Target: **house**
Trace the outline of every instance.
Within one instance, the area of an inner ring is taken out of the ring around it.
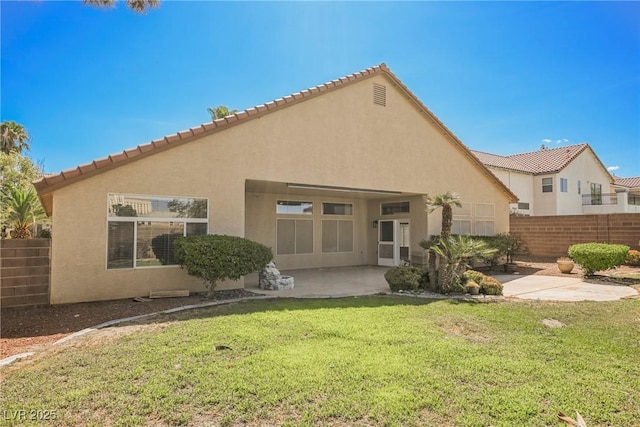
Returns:
[[[542,147],[539,151],[504,156],[477,151],[471,152],[488,168],[518,197],[519,201],[510,205],[511,213],[525,215],[565,215],[628,212],[636,212],[636,206],[627,202],[626,193],[615,191],[613,178],[588,144],[585,143],[551,149]]]
[[[210,233],[242,236],[272,247],[278,267],[283,270],[343,266],[374,265],[390,266],[422,254],[419,240],[440,232],[440,214],[427,215],[421,195],[455,191],[470,208],[467,218],[473,224],[495,233],[509,231],[509,203],[516,202],[516,196],[469,151],[387,67],[383,64],[231,115],[44,178],[34,184],[53,225],[51,282],[51,304],[134,297],[147,294],[152,290],[188,289],[204,291],[203,283],[173,264],[171,236]],[[243,280],[220,284],[219,289],[245,286]]]
[[[614,180],[613,186],[616,193],[627,193],[627,204],[629,208],[628,211],[640,212],[640,177],[634,177],[624,178],[613,176]]]

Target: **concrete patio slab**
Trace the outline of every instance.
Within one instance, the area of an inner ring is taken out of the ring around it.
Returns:
[[[257,279],[245,282],[245,289],[270,296],[285,297],[337,297],[370,295],[378,293],[389,293],[390,289],[384,277],[385,272],[390,268],[375,266],[355,266],[351,267],[339,267],[282,271],[282,274],[294,277],[294,290],[272,291],[259,289]]]
[[[594,284],[583,282],[581,278],[575,277],[566,278],[553,276],[524,276],[504,275],[493,276],[504,284],[503,293],[505,297],[513,297],[521,299],[563,301],[612,301],[627,297],[639,295],[635,289],[625,286]]]
[[[389,293],[390,290],[384,276],[389,267],[369,266],[354,266],[350,267],[339,267],[282,271],[282,274],[293,276],[295,281],[294,289],[283,291],[271,291],[259,289],[257,282],[257,274],[245,280],[245,289],[268,296],[281,297],[323,298],[370,295],[378,293]],[[569,301],[611,301],[638,295],[637,291],[631,287],[612,285],[600,285],[583,282],[579,276],[575,275],[567,277],[505,274],[493,276],[504,285],[504,296],[532,300]]]

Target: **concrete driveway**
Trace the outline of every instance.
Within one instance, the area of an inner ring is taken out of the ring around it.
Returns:
[[[513,297],[521,299],[562,301],[612,301],[638,295],[637,291],[631,287],[619,285],[604,285],[588,283],[577,277],[538,276],[534,275],[522,276],[510,274],[511,275],[494,275],[496,279],[503,283],[504,288],[503,293],[505,297]]]

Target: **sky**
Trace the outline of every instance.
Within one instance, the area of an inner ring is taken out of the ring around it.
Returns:
[[[84,6],[81,1],[0,1],[0,5],[1,33],[1,119],[16,121],[26,127],[32,138],[29,156],[43,166],[46,173],[56,173],[210,121],[207,107],[223,105],[239,111],[383,63],[470,149],[503,155],[534,151],[545,145],[550,148],[588,142],[606,167],[620,177],[640,176],[640,2],[268,2],[161,1],[160,7],[140,16],[120,2],[113,9]]]

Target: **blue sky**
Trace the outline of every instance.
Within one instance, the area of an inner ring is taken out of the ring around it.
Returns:
[[[46,1],[1,1],[1,119],[21,122],[32,134],[30,156],[52,174],[208,121],[207,107],[222,104],[239,111],[384,62],[469,148],[501,155],[538,150],[543,143],[550,147],[589,142],[604,164],[620,176],[640,176],[640,3],[626,2],[212,2],[162,1],[161,7],[139,16],[121,4],[111,10],[85,6],[79,1],[50,2]]]

